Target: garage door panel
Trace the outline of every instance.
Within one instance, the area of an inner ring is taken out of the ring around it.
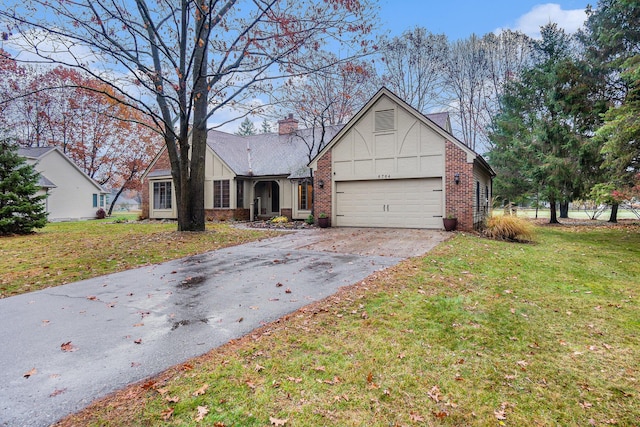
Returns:
[[[344,226],[391,227],[410,228],[442,228],[442,182],[441,178],[420,179],[356,181],[337,182],[336,205],[336,226]]]

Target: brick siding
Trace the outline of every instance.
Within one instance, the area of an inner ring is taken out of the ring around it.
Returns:
[[[317,171],[314,171],[314,214],[316,222],[320,213],[325,213],[331,220],[332,204],[332,152],[330,149],[317,161]],[[323,189],[320,187],[319,182],[321,179],[324,183]],[[331,226],[331,221],[328,222]]]
[[[249,209],[237,208],[239,209],[205,209],[205,217],[207,221],[228,221],[232,220],[243,221],[249,221]]]
[[[474,186],[473,163],[467,163],[467,153],[450,141],[446,141],[445,150],[445,177],[444,175],[446,193],[445,210],[445,215],[454,215],[458,220],[457,230],[472,231],[474,228],[473,205],[475,188]],[[460,173],[460,180],[459,184],[455,184],[454,178],[456,173]]]

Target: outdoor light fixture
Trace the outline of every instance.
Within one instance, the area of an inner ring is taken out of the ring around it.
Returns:
[[[324,182],[321,178],[318,182],[319,187],[322,188],[324,187]]]
[[[454,181],[457,186],[460,182],[460,173],[457,173],[457,171],[454,175]]]

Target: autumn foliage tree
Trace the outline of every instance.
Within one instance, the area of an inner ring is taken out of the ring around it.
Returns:
[[[22,147],[54,146],[59,148],[85,173],[100,184],[116,190],[116,196],[111,200],[110,213],[120,194],[127,189],[135,189],[139,178],[161,146],[162,138],[152,122],[138,110],[127,105],[118,96],[109,85],[78,71],[64,67],[43,70],[33,66],[27,67],[21,66],[13,61],[7,61],[14,67],[0,70],[0,75],[10,78],[14,72],[21,77],[10,86],[12,90],[0,94],[0,104],[5,107],[2,111],[3,121],[11,124],[11,134]]]
[[[318,69],[304,66],[306,57],[313,56],[326,42],[339,44],[343,52],[361,53],[367,46],[367,37],[373,22],[373,4],[368,0],[297,0],[201,0],[180,2],[136,0],[129,3],[116,0],[94,1],[33,0],[25,2],[12,0],[0,10],[0,17],[11,25],[4,37],[18,46],[35,53],[43,60],[81,68],[112,87],[128,104],[137,108],[161,130],[170,161],[176,194],[179,230],[204,230],[204,164],[208,120],[222,109],[234,106],[254,96],[271,91],[275,81],[292,74],[310,74]],[[351,54],[345,54],[338,61],[350,60]],[[58,54],[61,48],[66,48],[64,56]]]

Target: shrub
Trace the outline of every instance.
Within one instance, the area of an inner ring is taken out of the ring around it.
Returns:
[[[106,217],[106,213],[104,209],[103,208],[99,208],[96,213],[96,219],[103,219]]]
[[[275,217],[270,220],[271,223],[286,223],[289,221],[287,217],[285,216],[277,216],[279,217]]]
[[[534,235],[534,229],[532,224],[526,220],[515,216],[507,215],[502,216],[493,216],[488,219],[486,228],[484,232],[488,237],[496,239],[512,241],[529,241],[533,239]]]
[[[309,214],[309,215],[305,221],[308,225],[313,225],[314,223],[314,216],[311,214]]]

